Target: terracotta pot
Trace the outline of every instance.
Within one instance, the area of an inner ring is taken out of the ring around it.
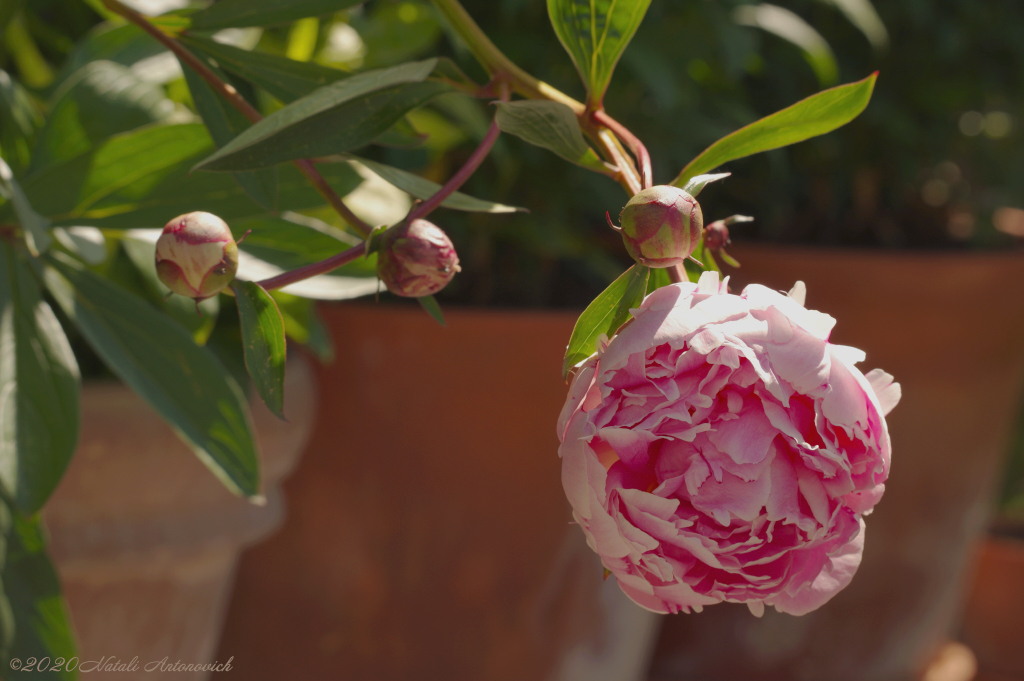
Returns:
[[[308,361],[291,361],[288,366],[286,389],[289,424],[278,420],[256,398],[251,403],[260,446],[266,505],[257,506],[231,494],[143,400],[118,382],[85,384],[82,394],[82,427],[78,448],[66,474],[43,511],[51,540],[51,548],[79,639],[79,654],[85,671],[89,661],[138,661],[136,672],[90,672],[97,679],[151,679],[160,674],[145,671],[146,664],[167,658],[168,663],[201,664],[212,662],[240,548],[270,533],[282,520],[283,510],[279,482],[292,468],[310,432],[315,401],[312,372]],[[166,672],[177,679],[204,679],[205,672]]]
[[[991,537],[983,544],[978,560],[963,620],[962,638],[974,651],[983,674],[990,678],[1024,679],[1024,579],[1024,540],[1002,537]]]
[[[1016,414],[1024,367],[1024,259],[1019,255],[918,255],[735,247],[729,250],[743,263],[732,279],[734,292],[751,280],[786,291],[800,278],[807,284],[807,306],[832,314],[838,321],[830,340],[866,350],[865,369],[880,367],[893,374],[903,387],[903,400],[888,418],[894,448],[891,474],[884,498],[867,521],[865,558],[851,585],[818,611],[799,618],[769,611],[758,621],[742,605],[722,604],[706,608],[703,613],[666,618],[651,675],[655,679],[884,681],[915,678],[953,630],[973,550],[984,530],[995,477]]]
[[[285,486],[291,506],[284,530],[244,555],[218,656],[235,655],[235,675],[248,681],[297,679],[543,681],[561,668],[568,679],[587,666],[587,648],[563,660],[570,647],[590,631],[616,639],[618,629],[601,624],[601,569],[572,519],[561,486],[555,422],[567,392],[558,367],[577,314],[445,310],[448,327],[443,328],[414,306],[351,304],[323,309],[336,341],[337,363],[321,371],[322,401],[318,426],[302,464]],[[644,636],[624,649],[591,651],[626,672],[614,681],[626,681],[644,666]],[[609,593],[608,609],[622,609],[615,593]],[[641,612],[638,627],[652,629]]]

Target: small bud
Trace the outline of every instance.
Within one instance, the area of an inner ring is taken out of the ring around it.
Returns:
[[[381,235],[377,271],[378,276],[393,294],[408,297],[420,297],[433,294],[443,289],[460,269],[458,257],[451,241],[439,227],[423,219],[416,219],[409,223],[402,223],[389,229]]]
[[[678,188],[670,186],[655,186],[638,193],[627,203],[620,214],[621,230],[626,249],[634,260],[649,267],[663,268],[681,264],[695,249],[700,239],[703,227],[703,218],[700,206],[690,194]]]
[[[705,247],[713,251],[717,251],[730,244],[729,230],[724,220],[719,220],[710,224],[705,228],[704,239],[704,243]]]
[[[217,294],[234,279],[238,265],[238,249],[227,224],[217,216],[204,212],[192,212],[178,217],[168,222],[157,242],[155,256],[157,273],[161,281],[175,293],[198,301]]]

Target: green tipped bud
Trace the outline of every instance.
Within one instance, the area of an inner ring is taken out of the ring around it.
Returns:
[[[664,268],[680,264],[694,251],[700,240],[703,228],[703,218],[701,209],[695,198],[681,189],[671,186],[655,186],[638,193],[627,203],[620,214],[621,232],[626,249],[634,260],[649,267]]]
[[[174,293],[201,301],[216,294],[229,285],[234,278],[238,267],[238,249],[227,224],[217,216],[204,212],[192,212],[178,217],[168,222],[157,242],[155,256],[157,273],[161,281]]]

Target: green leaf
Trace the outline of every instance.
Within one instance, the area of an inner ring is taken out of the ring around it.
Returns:
[[[207,348],[197,346],[187,331],[145,302],[84,269],[62,254],[56,253],[47,259],[51,266],[46,272],[47,287],[60,306],[107,366],[157,411],[195,452],[202,462],[234,493],[255,497],[260,491],[259,464],[248,407],[241,389]]]
[[[361,4],[364,0],[220,0],[206,9],[191,15],[191,29],[196,30],[220,29],[234,27],[271,26],[289,23],[297,19],[329,14]]]
[[[112,229],[161,227],[173,216],[197,210],[208,211],[230,221],[265,215],[267,211],[253,202],[229,175],[190,175],[189,170],[197,161],[211,152],[214,144],[202,124],[152,126],[110,138],[88,153],[50,167],[27,179],[24,185],[26,197],[58,225],[87,225]],[[324,205],[324,200],[296,168],[286,166],[279,168],[279,204],[295,211]],[[318,169],[339,195],[346,195],[363,180],[346,164],[319,164]],[[0,206],[0,222],[14,219],[8,203]]]
[[[111,61],[95,61],[86,65],[70,77],[55,91],[49,102],[49,116],[33,151],[31,173],[54,163],[72,158],[88,151],[101,141],[114,135],[167,119],[175,112],[174,104],[167,97],[162,87],[142,80],[129,68]]]
[[[201,56],[214,60],[223,70],[236,75],[263,89],[286,104],[308,94],[321,87],[346,77],[347,73],[311,62],[300,62],[280,56],[260,52],[250,51],[219,43],[210,39],[190,34],[183,37],[182,42]]]
[[[195,106],[216,145],[220,148],[229,143],[232,139],[250,126],[248,119],[213,90],[209,84],[184,62],[181,66]],[[235,173],[233,177],[252,199],[273,213],[277,208],[277,175],[275,169],[267,169],[259,171]],[[212,64],[206,65],[223,80],[229,80],[226,75]]]
[[[367,168],[387,182],[419,199],[427,199],[440,189],[441,185],[409,172],[370,160],[345,153],[342,157]],[[524,208],[505,205],[476,198],[456,191],[440,205],[447,208],[471,212],[506,213],[521,211],[526,212]]]
[[[737,24],[759,28],[777,36],[799,48],[814,71],[821,86],[829,86],[838,82],[838,66],[833,52],[826,40],[809,24],[797,14],[785,8],[766,3],[758,5],[742,5],[736,8],[733,15]]]
[[[547,0],[548,13],[556,33],[575,64],[589,93],[589,101],[600,105],[612,76],[615,66],[640,24],[650,4],[650,0]]]
[[[424,82],[434,70],[437,61],[432,59],[364,73],[327,85],[275,112],[241,134],[223,148],[197,165],[197,169],[220,171],[248,170],[302,158],[311,158],[348,151],[369,142],[390,127],[411,110],[425,103],[437,95],[452,89],[441,82]]]
[[[443,327],[446,327],[446,324],[441,307],[433,295],[428,295],[426,296],[418,297],[417,300],[423,309],[436,321]]]
[[[42,125],[43,120],[37,111],[28,93],[18,82],[13,80],[6,71],[0,70],[0,152],[12,167],[13,173],[17,176],[30,164],[31,150],[38,127]]]
[[[549,150],[571,162],[599,172],[607,172],[607,168],[590,147],[585,142],[576,116],[568,106],[557,102],[542,100],[523,100],[513,102],[497,103],[496,121],[502,131],[515,135],[532,144]]]
[[[697,176],[690,179],[686,182],[682,189],[694,197],[698,196],[699,194],[707,184],[724,179],[732,174],[728,173],[710,174],[706,174]]]
[[[877,76],[877,72],[866,79],[820,92],[776,113],[748,125],[715,142],[686,166],[671,184],[683,187],[691,178],[708,172],[730,161],[765,151],[786,146],[828,133],[849,122],[865,109],[870,99]]]
[[[269,292],[276,302],[284,320],[285,331],[288,338],[303,345],[313,352],[322,364],[331,364],[335,358],[333,344],[329,330],[318,313],[315,301],[285,293],[279,290]]]
[[[670,277],[669,277],[667,268],[652,268],[649,278],[647,290],[648,295],[659,288],[672,284]]]
[[[80,69],[89,63],[100,60],[112,61],[125,66],[131,66],[143,60],[165,52],[166,48],[134,24],[122,24],[104,23],[97,26],[78,42],[65,61],[55,81],[56,88]]]
[[[383,133],[374,138],[372,142],[378,145],[396,148],[407,149],[415,148],[420,146],[427,140],[428,136],[416,130],[407,117],[403,117]]]
[[[22,260],[5,240],[0,240],[0,401],[0,486],[24,514],[32,514],[39,510],[58,484],[75,450],[79,421],[79,371],[73,353],[60,325],[50,308],[43,300],[40,289],[28,263]]]
[[[0,581],[3,591],[0,597],[0,664],[8,681],[39,679],[75,679],[77,674],[65,670],[61,672],[11,671],[13,658],[24,664],[30,658],[42,658],[71,660],[76,655],[73,631],[67,606],[61,594],[60,581],[46,550],[46,540],[39,517],[24,518],[0,502]]]
[[[274,299],[257,283],[237,280],[230,285],[235,293],[241,327],[245,364],[258,392],[270,411],[283,420],[284,397],[283,393],[286,355],[285,327],[282,315]]]
[[[46,251],[52,243],[52,238],[48,230],[51,222],[35,211],[31,202],[14,176],[10,168],[4,160],[0,157],[0,197],[4,198],[13,210],[15,221],[21,226],[25,233],[26,243],[31,253],[35,255]]]
[[[650,268],[635,264],[614,281],[590,303],[577,321],[571,336],[563,362],[562,371],[563,379],[568,373],[569,369],[592,355],[596,350],[597,341],[602,334],[610,338],[630,316],[629,310],[638,306],[642,301],[647,290]]]

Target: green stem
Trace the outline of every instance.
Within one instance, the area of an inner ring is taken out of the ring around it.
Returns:
[[[595,111],[550,85],[532,76],[515,64],[495,46],[458,0],[432,0],[433,4],[467,45],[474,56],[494,80],[507,82],[515,92],[532,99],[545,99],[561,103],[572,109],[585,129],[601,128],[613,131],[609,135],[595,134],[605,156],[619,164],[619,172],[616,178],[630,195],[637,193],[650,179],[650,158],[645,158],[646,150],[628,130],[601,110],[595,116]],[[644,177],[634,168],[632,162],[622,164],[621,148],[615,134],[621,135],[626,130],[630,145],[640,162]]]

